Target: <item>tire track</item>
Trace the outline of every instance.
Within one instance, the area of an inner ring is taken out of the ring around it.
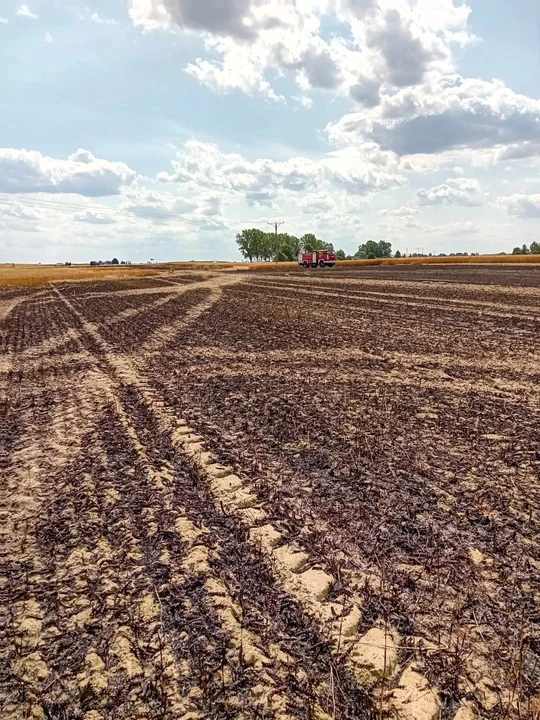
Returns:
[[[27,429],[21,435],[16,447],[12,451],[6,474],[8,480],[5,513],[5,537],[3,559],[7,574],[4,585],[9,613],[6,626],[10,628],[11,641],[7,651],[6,666],[11,669],[11,676],[6,678],[4,697],[5,717],[18,717],[22,697],[30,711],[50,673],[45,654],[46,643],[42,633],[44,610],[39,598],[39,590],[45,580],[43,563],[39,559],[36,522],[55,487],[48,486],[47,478],[53,473],[65,467],[71,458],[80,452],[83,435],[81,424],[91,426],[101,399],[89,386],[81,385],[76,395],[65,393],[62,398],[52,399],[46,392],[27,416]]]
[[[194,289],[206,288],[210,290],[210,296],[196,307],[188,311],[181,319],[155,331],[141,347],[141,355],[157,352],[173,342],[176,336],[214,306],[222,297],[224,287],[236,284],[241,280],[237,276],[231,275],[227,276],[218,276],[206,281],[193,284],[182,289],[182,292],[188,292]]]
[[[397,676],[399,669],[397,658],[398,654],[399,635],[395,629],[375,626],[366,635],[358,636],[358,628],[361,617],[361,598],[351,601],[349,597],[336,602],[329,597],[334,583],[334,577],[319,566],[300,543],[281,544],[282,535],[270,522],[266,510],[261,507],[253,493],[243,486],[242,480],[217,463],[205,446],[202,438],[192,433],[184,420],[177,418],[140,377],[128,357],[111,354],[110,349],[93,326],[87,325],[86,329],[99,346],[114,372],[123,383],[135,387],[162,433],[170,433],[173,448],[192,461],[205,481],[213,498],[216,512],[235,516],[248,530],[250,544],[267,558],[272,567],[274,577],[288,595],[314,619],[320,631],[338,657],[344,657],[343,648],[347,646],[346,661],[360,685],[373,686]],[[411,707],[419,710],[423,705],[427,713],[426,717],[435,717],[439,714],[440,704],[437,691],[411,666],[400,676],[399,683],[408,683],[402,694],[392,694],[387,707],[404,719]],[[416,704],[410,700],[418,683],[424,688],[421,697]],[[60,296],[84,324],[84,319],[73,305],[59,293]],[[377,653],[372,652],[373,646],[379,644]]]
[[[277,645],[269,647],[257,633],[242,625],[242,608],[229,592],[227,585],[211,572],[209,561],[210,555],[215,563],[221,562],[218,548],[201,550],[202,545],[194,547],[183,566],[198,576],[204,577],[204,588],[207,600],[217,613],[222,626],[230,635],[227,657],[232,667],[237,655],[250,669],[250,673],[257,678],[257,682],[252,684],[258,706],[265,708],[274,716],[284,719],[290,717],[287,708],[294,696],[292,690],[285,695],[280,688],[291,671],[288,654]],[[115,386],[118,382],[129,387],[133,385],[134,370],[127,358],[114,355],[93,326],[85,323],[83,316],[72,306],[71,302],[63,298],[64,302],[71,308],[95,343],[101,347],[105,361],[109,366],[112,382],[108,380],[110,397],[114,400],[116,413],[122,423],[149,475],[153,479],[155,487],[164,492],[163,478],[168,476],[166,472],[158,475],[150,469],[148,455],[129,417],[118,398]],[[177,531],[184,534],[182,540],[191,542],[200,535],[206,535],[205,528],[196,526],[185,515],[185,510],[180,506],[175,505],[178,516],[174,524]],[[327,716],[317,703],[311,702],[311,709],[315,717],[324,720]],[[172,512],[172,503],[166,502],[164,507],[167,512]],[[265,670],[268,665],[272,665],[272,675]],[[277,682],[271,676],[278,678],[282,675],[282,680]],[[247,717],[254,717],[249,711]],[[171,483],[175,477],[169,477]],[[138,382],[135,387],[140,390]]]
[[[439,281],[435,279],[430,279],[426,281],[407,281],[401,277],[393,279],[381,279],[376,277],[366,278],[343,278],[334,276],[330,278],[325,277],[289,275],[293,280],[291,287],[300,285],[317,287],[332,286],[341,286],[345,288],[358,288],[357,292],[369,292],[366,287],[377,287],[387,290],[387,294],[395,295],[393,291],[396,287],[423,292],[415,297],[454,300],[448,295],[460,293],[472,295],[495,295],[519,300],[525,297],[530,297],[540,301],[540,289],[536,287],[518,287],[501,285],[497,286],[477,284],[473,285],[454,281]],[[270,283],[276,283],[275,278],[263,277],[258,279],[261,284]],[[436,296],[437,291],[443,294]],[[407,296],[406,292],[400,294]]]
[[[516,306],[497,305],[501,310],[490,310],[495,304],[479,301],[442,298],[432,298],[437,303],[428,301],[424,297],[404,294],[390,293],[377,293],[373,291],[360,291],[354,294],[334,292],[312,288],[303,288],[296,285],[276,284],[266,282],[261,285],[275,291],[292,290],[299,296],[336,298],[345,302],[352,300],[367,301],[384,305],[398,305],[402,307],[406,307],[426,309],[427,308],[439,311],[454,311],[474,313],[480,312],[484,315],[500,318],[515,318],[527,320],[536,320],[538,316],[538,308],[525,306],[521,308],[524,312],[510,312]],[[419,301],[414,303],[413,299]]]
[[[451,368],[497,372],[501,371],[523,375],[536,379],[540,372],[540,355],[536,356],[531,354],[524,358],[514,358],[509,362],[503,357],[495,359],[483,358],[479,360],[470,360],[460,356],[441,353],[426,354],[394,352],[375,353],[353,347],[345,348],[325,348],[324,358],[318,350],[306,349],[243,351],[229,350],[219,346],[184,346],[182,350],[182,359],[194,364],[208,360],[218,363],[243,363],[247,366],[263,363],[271,367],[276,364],[297,365],[301,370],[306,363],[317,362],[324,366],[359,360],[387,362],[397,367],[446,369]]]

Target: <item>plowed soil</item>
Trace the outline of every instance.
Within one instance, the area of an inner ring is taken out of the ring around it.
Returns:
[[[59,284],[4,292],[0,298],[1,371],[5,382],[0,463],[5,490],[1,516],[0,718],[74,720],[247,718],[445,720],[539,718],[540,706],[540,268],[469,265],[278,273],[168,273],[142,280]]]

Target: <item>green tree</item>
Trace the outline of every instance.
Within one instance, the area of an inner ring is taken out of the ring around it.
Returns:
[[[326,249],[333,252],[333,245],[318,239],[314,234],[306,234],[301,238],[285,233],[277,234],[270,232],[265,232],[257,228],[245,229],[236,235],[236,240],[240,253],[251,262],[255,260],[262,260],[266,261],[273,260],[278,262],[295,261],[303,247],[307,252]],[[346,254],[342,250],[343,260]]]
[[[301,243],[300,239],[298,237],[287,234],[280,234],[278,237],[278,246],[276,252],[276,260],[279,253],[286,261],[295,261],[297,258],[300,251]]]
[[[117,265],[119,264],[119,260],[117,258],[113,258],[111,261],[111,262],[113,265]]]
[[[391,252],[392,246],[390,242],[382,241],[377,242],[372,240],[370,240],[359,246],[358,250],[354,257],[357,259],[370,259],[391,257]]]
[[[537,255],[535,254],[540,254],[540,243],[535,241],[531,243],[529,252],[532,254]]]
[[[523,244],[522,249],[522,253],[520,254],[527,255],[529,252],[528,248],[526,244]]]
[[[521,255],[522,253],[522,249],[518,247],[514,247],[514,248],[512,252],[513,255]]]
[[[275,233],[262,232],[261,241],[260,258],[265,261],[273,260],[278,251],[279,247],[279,236],[276,237]]]
[[[392,255],[392,244],[387,241],[380,241],[378,244],[379,250],[375,257],[390,258]]]
[[[399,259],[400,257],[401,259],[401,253],[398,249],[395,253],[394,257]]]
[[[306,252],[313,252],[319,250],[326,250],[333,251],[333,247],[332,243],[328,243],[319,239],[312,233],[307,233],[309,234],[304,234],[300,240],[300,242]]]
[[[370,256],[375,257],[375,254],[378,250],[378,243],[371,240],[359,246],[357,251],[354,255],[355,259],[368,259]]]
[[[340,250],[337,250],[336,255],[337,260],[346,260],[346,254],[342,249],[338,249]]]
[[[251,262],[262,259],[265,244],[265,234],[262,230],[255,228],[245,229],[236,235],[236,241],[242,255]]]
[[[310,252],[314,251],[318,249],[318,242],[316,237],[313,233],[304,234],[301,238],[302,248],[303,246],[304,251]]]

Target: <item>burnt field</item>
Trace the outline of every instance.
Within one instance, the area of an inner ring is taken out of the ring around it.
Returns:
[[[68,283],[3,293],[0,302],[3,376],[7,378],[5,406],[3,543],[0,687],[0,717],[70,720],[257,718],[284,720],[453,720],[539,718],[540,707],[540,267],[468,266],[390,267],[283,273],[171,273],[139,281]]]

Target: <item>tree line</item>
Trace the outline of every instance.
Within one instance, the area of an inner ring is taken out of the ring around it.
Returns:
[[[243,257],[251,262],[256,261],[272,261],[277,262],[296,261],[300,252],[313,252],[319,250],[327,250],[334,253],[334,245],[318,238],[310,232],[299,237],[285,233],[277,234],[263,231],[257,228],[252,228],[244,230],[236,235],[236,241]],[[341,249],[335,251],[337,260],[395,258],[407,257],[398,250],[392,255],[392,242],[368,240],[360,245],[354,255],[348,255]],[[540,254],[540,242],[532,242],[530,246],[525,245],[514,248],[512,254],[519,255]],[[436,257],[447,257],[476,256],[480,253],[455,252],[457,253],[439,253]],[[409,257],[432,257],[434,254],[410,253]]]
[[[296,261],[299,253],[303,251],[334,250],[333,245],[319,239],[313,234],[309,233],[299,237],[285,233],[277,234],[263,231],[257,228],[246,229],[236,235],[236,241],[243,257],[251,262],[256,261],[273,261],[277,262],[290,261]]]
[[[390,242],[382,241],[378,242],[368,241],[359,246],[358,251],[353,255],[347,255],[342,249],[334,250],[333,244],[317,238],[315,234],[309,233],[299,237],[285,233],[277,234],[263,231],[257,228],[245,229],[236,235],[236,240],[239,250],[243,257],[250,262],[257,261],[272,261],[277,262],[296,261],[300,252],[313,252],[319,250],[327,250],[335,253],[338,260],[355,259],[371,259],[392,256],[392,246]]]
[[[540,255],[540,243],[535,241],[531,243],[530,248],[525,244],[521,247],[515,247],[512,252],[513,255]]]

